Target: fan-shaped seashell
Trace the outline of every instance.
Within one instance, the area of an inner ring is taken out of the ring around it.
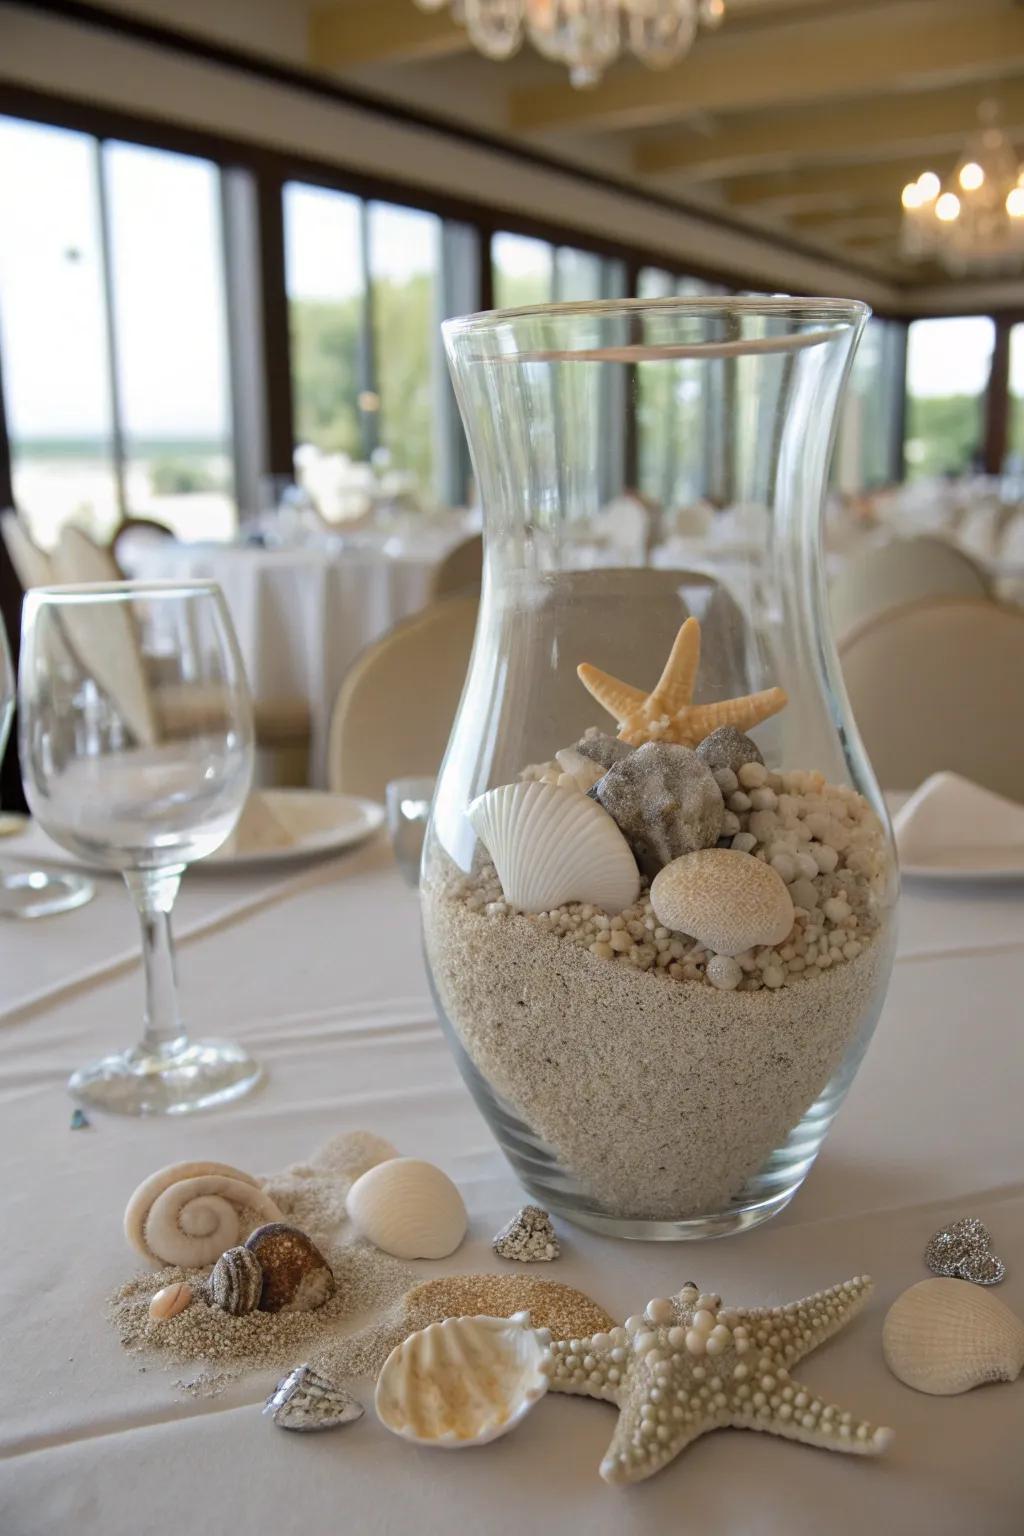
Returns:
[[[988,1382],[1015,1380],[1024,1368],[1024,1324],[999,1298],[973,1284],[953,1279],[929,1279],[917,1283],[904,1292],[890,1308],[883,1327],[883,1354],[891,1372],[909,1387],[934,1395],[954,1395]]]
[[[227,1250],[217,1261],[210,1276],[209,1291],[214,1305],[233,1315],[244,1315],[258,1308],[263,1284],[263,1271],[260,1262],[250,1250],[242,1245]]]
[[[391,1353],[382,1370],[376,1387],[375,1404],[379,1419],[392,1432],[414,1443],[458,1449],[486,1444],[513,1429],[547,1391],[549,1380],[544,1365],[550,1331],[532,1329],[529,1312],[521,1311],[506,1319],[485,1316],[452,1318],[413,1333]]]
[[[193,1290],[188,1282],[178,1281],[157,1291],[151,1299],[149,1307],[149,1318],[154,1321],[167,1321],[183,1312],[190,1305],[193,1298]]]
[[[124,1229],[129,1244],[147,1259],[190,1268],[213,1263],[223,1252],[237,1244],[241,1235],[241,1212],[250,1210],[266,1221],[281,1220],[282,1213],[251,1176],[231,1166],[212,1162],[187,1162],[166,1167],[150,1176],[139,1186],[129,1200],[124,1217]]]
[[[663,869],[653,881],[650,895],[656,917],[665,927],[692,936],[716,954],[735,956],[757,945],[777,945],[788,937],[794,922],[794,903],[780,875],[767,864],[740,850],[711,848],[681,856]]]
[[[454,1184],[439,1168],[425,1161],[408,1158],[396,1158],[370,1169],[353,1184],[346,1201],[347,1210],[356,1230],[383,1251],[403,1259],[425,1258],[438,1259],[448,1256],[459,1246],[466,1232],[467,1216],[462,1197]]]
[[[475,800],[468,809],[468,817],[495,864],[506,902],[524,912],[545,912],[571,901],[586,902],[614,915],[634,903],[639,892],[639,874],[632,851],[611,816],[593,800],[577,792],[538,782],[522,782],[493,789]]]

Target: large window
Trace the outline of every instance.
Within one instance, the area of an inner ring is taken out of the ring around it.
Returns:
[[[292,371],[296,445],[309,445],[326,454],[342,453],[358,459],[374,444],[375,430],[366,422],[379,403],[369,388],[368,342],[364,326],[365,296],[360,199],[325,188],[289,183],[284,190],[286,274],[290,318]]]
[[[295,441],[304,468],[325,457],[333,461],[314,472],[321,484],[360,476],[345,460],[400,472],[420,499],[462,503],[467,492],[468,462],[456,425],[456,411],[441,347],[440,320],[478,305],[478,262],[475,230],[420,210],[291,182],[284,189],[286,269],[290,322]]]
[[[865,328],[851,370],[839,426],[834,466],[835,482],[842,491],[854,491],[887,485],[900,477],[902,401],[904,382],[905,327],[899,322],[871,318]]]
[[[41,544],[52,544],[64,522],[73,517],[100,537],[109,535],[122,513],[158,517],[184,537],[224,537],[234,525],[231,420],[218,172],[211,162],[4,118],[0,120],[0,311],[5,397],[16,500]]]
[[[440,274],[442,262],[441,220],[432,214],[382,203],[368,205],[368,241],[377,388],[380,405],[379,441],[394,467],[411,472],[418,486],[432,491],[435,483],[435,409],[439,402],[439,324],[444,312],[440,299]]]
[[[673,361],[642,362],[636,368],[637,459],[639,490],[669,512],[718,490],[713,461],[715,446],[710,439],[707,420],[709,400],[701,381],[701,371],[709,366],[695,359],[681,359]],[[661,269],[647,267],[640,271],[638,287],[639,298],[696,297],[716,293],[716,288],[693,279],[681,279]]]
[[[5,401],[15,497],[41,543],[52,544],[64,520],[73,514],[101,535],[110,531],[118,517],[109,358],[104,303],[104,266],[97,191],[98,164],[95,141],[81,134],[0,117],[0,327]]]
[[[909,326],[907,354],[907,414],[905,444],[905,467],[908,478],[964,473],[982,466],[985,408],[994,339],[994,324],[987,316],[917,320]]]
[[[1016,324],[1010,332],[1009,369],[1009,391],[1006,456],[1006,467],[1017,476],[1024,475],[1024,325]]]

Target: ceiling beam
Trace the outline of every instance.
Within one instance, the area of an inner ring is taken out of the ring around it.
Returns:
[[[669,173],[689,180],[712,179],[750,171],[780,169],[792,164],[895,158],[914,148],[922,153],[954,150],[978,123],[978,106],[984,99],[997,102],[1003,128],[1024,131],[1024,77],[986,84],[978,82],[944,89],[904,93],[871,101],[833,104],[786,114],[733,117],[714,124],[706,134],[688,128],[671,138],[641,143],[634,149],[634,168],[641,174],[653,175]]]
[[[875,200],[890,194],[898,201],[903,186],[928,168],[944,177],[954,169],[955,161],[949,156],[932,157],[927,163],[918,156],[904,161],[888,161],[878,165],[836,166],[814,170],[778,173],[757,177],[738,178],[725,184],[726,199],[734,207],[760,211],[773,204],[799,205],[801,201],[819,199]]]
[[[699,38],[690,57],[672,68],[655,73],[640,66],[613,71],[594,91],[575,91],[565,83],[513,91],[509,106],[511,127],[524,132],[577,131],[647,125],[675,120],[697,112],[735,112],[861,95],[870,97],[919,85],[951,83],[1018,74],[1024,71],[1024,9],[992,6],[980,0],[970,5],[925,4],[925,0],[898,0],[873,14],[869,25],[856,13],[792,22],[755,33],[729,35],[727,24],[718,34]]]
[[[421,10],[410,0],[370,0],[369,4],[336,4],[313,10],[309,22],[308,45],[309,63],[316,68],[333,71],[366,64],[433,58],[466,50],[470,47],[465,29],[454,22],[448,9],[429,13]]]

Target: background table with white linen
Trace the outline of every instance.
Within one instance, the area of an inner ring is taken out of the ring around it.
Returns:
[[[3,1390],[0,1396],[0,1530],[7,1536],[139,1536],[248,1530],[432,1536],[573,1532],[745,1536],[859,1536],[865,1529],[919,1536],[1018,1536],[1024,1526],[1024,1380],[946,1399],[921,1397],[893,1380],[880,1357],[880,1322],[897,1293],[926,1274],[920,1256],[930,1233],[952,1217],[974,1213],[987,1221],[1010,1272],[996,1294],[1024,1315],[1024,1179],[1020,1111],[1024,1073],[1024,894],[1020,889],[911,887],[904,896],[901,947],[886,1008],[869,1055],[804,1190],[780,1218],[744,1237],[703,1244],[618,1244],[562,1225],[563,1258],[543,1274],[582,1286],[620,1317],[691,1279],[739,1304],[782,1302],[863,1271],[878,1285],[869,1310],[799,1367],[806,1384],[897,1432],[892,1452],[877,1461],[845,1457],[746,1432],[718,1432],[696,1443],[652,1482],[625,1491],[606,1487],[596,1471],[615,1419],[608,1405],[552,1396],[505,1440],[461,1455],[415,1449],[384,1431],[373,1417],[325,1436],[284,1435],[259,1414],[275,1373],[251,1377],[219,1398],[193,1402],[158,1361],[125,1356],[103,1316],[104,1298],[136,1266],[119,1230],[123,1204],[137,1181],[164,1163],[199,1156],[265,1172],[304,1158],[337,1131],[366,1127],[447,1168],[464,1192],[472,1224],[464,1247],[425,1274],[495,1268],[488,1240],[523,1197],[461,1082],[436,1024],[420,955],[415,895],[400,883],[386,846],[381,841],[289,880],[190,872],[182,904],[181,991],[191,1028],[240,1037],[268,1066],[267,1087],[231,1110],[182,1122],[102,1120],[71,1133],[64,1080],[71,1067],[137,1037],[141,980],[123,961],[132,918],[116,886],[78,913],[0,932],[0,1143],[4,1165]]]
[[[399,621],[420,610],[429,600],[437,566],[458,537],[448,532],[443,536],[408,543],[403,552],[389,553],[385,547],[266,549],[239,545],[186,544],[150,539],[133,544],[124,560],[129,574],[136,579],[211,579],[221,585],[236,631],[254,697],[307,699],[312,716],[311,783],[325,784],[326,746],[331,713],[344,675],[361,650]]]

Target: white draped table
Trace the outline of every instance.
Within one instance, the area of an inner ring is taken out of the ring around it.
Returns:
[[[400,883],[385,845],[378,843],[285,880],[191,873],[180,918],[182,990],[191,1027],[240,1037],[268,1066],[268,1085],[232,1110],[177,1123],[104,1120],[72,1133],[63,1082],[72,1067],[137,1035],[140,997],[127,900],[113,885],[79,913],[0,931],[0,1143],[3,1159],[0,1529],[4,1536],[214,1536],[241,1531],[349,1536],[514,1536],[585,1532],[600,1536],[863,1536],[1019,1536],[1024,1527],[1024,1380],[946,1399],[922,1397],[896,1383],[880,1358],[880,1324],[890,1302],[925,1273],[920,1255],[931,1232],[951,1218],[972,1213],[987,1221],[1010,1272],[997,1294],[1024,1315],[1024,895],[1018,890],[910,890],[904,901],[900,958],[877,1037],[820,1159],[795,1203],[776,1221],[742,1238],[692,1245],[622,1245],[562,1226],[564,1257],[543,1274],[581,1286],[622,1318],[692,1278],[737,1303],[778,1303],[865,1271],[878,1285],[869,1310],[802,1364],[800,1376],[813,1388],[897,1432],[891,1453],[876,1461],[842,1457],[746,1432],[720,1432],[701,1440],[651,1483],[627,1491],[606,1488],[596,1471],[615,1418],[607,1404],[551,1397],[508,1438],[466,1454],[419,1451],[384,1432],[370,1410],[359,1424],[325,1436],[284,1435],[259,1415],[273,1376],[253,1376],[216,1399],[192,1401],[159,1362],[124,1355],[103,1315],[105,1296],[135,1268],[119,1228],[126,1196],[149,1171],[182,1158],[209,1158],[263,1172],[303,1159],[337,1131],[366,1127],[447,1168],[465,1194],[472,1225],[463,1249],[424,1274],[496,1267],[488,1240],[523,1198],[455,1071],[434,1017],[419,951],[415,896]]]
[[[130,575],[140,580],[211,579],[221,586],[233,621],[253,693],[256,698],[303,698],[309,703],[312,723],[311,784],[326,783],[326,750],[331,713],[345,674],[361,650],[402,619],[420,610],[430,599],[435,570],[447,547],[458,541],[455,534],[445,542],[429,538],[401,553],[391,554],[370,547],[332,551],[317,548],[267,549],[237,545],[181,544],[165,539],[138,539],[123,557]]]

